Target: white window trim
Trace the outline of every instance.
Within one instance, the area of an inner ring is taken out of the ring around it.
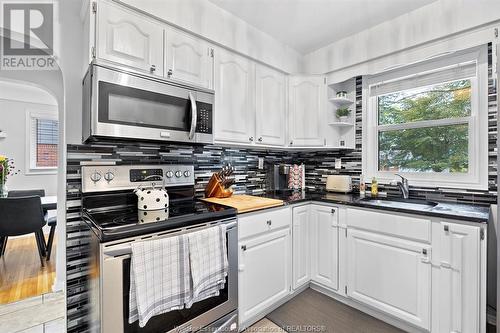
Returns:
[[[36,151],[36,138],[34,138],[32,130],[33,122],[38,119],[42,119],[53,120],[58,121],[58,117],[57,112],[53,112],[37,110],[27,110],[26,115],[26,155],[25,159],[26,163],[26,174],[29,175],[57,174],[57,167],[36,167],[36,153],[32,153]]]
[[[408,178],[410,185],[427,187],[454,188],[480,190],[488,190],[488,77],[487,46],[486,45],[445,56],[389,71],[363,80],[363,111],[362,168],[365,178],[369,183],[374,176],[382,184],[388,184],[396,178],[395,172],[384,172],[378,170],[378,130],[388,126],[378,126],[377,97],[370,97],[370,88],[381,82],[413,75],[427,71],[446,67],[454,64],[475,61],[477,66],[477,77],[471,79],[472,91],[478,93],[472,93],[471,100],[471,117],[452,119],[444,119],[439,122],[443,124],[464,123],[469,123],[469,172],[465,174],[416,173],[406,172],[401,174]],[[430,121],[422,121],[407,125],[400,126],[405,128],[414,127],[421,127]],[[395,125],[390,125],[391,129],[395,129]],[[432,120],[433,124],[439,123]]]

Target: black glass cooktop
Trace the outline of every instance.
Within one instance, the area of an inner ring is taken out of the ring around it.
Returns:
[[[170,207],[166,209],[145,211],[139,211],[135,205],[126,205],[102,207],[83,207],[82,211],[83,219],[91,228],[101,241],[106,241],[113,240],[182,227],[218,220],[226,218],[235,217],[237,212],[234,208],[194,200],[170,203]]]

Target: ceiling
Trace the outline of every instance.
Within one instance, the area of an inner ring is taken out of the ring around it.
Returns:
[[[253,26],[295,49],[303,55],[334,42],[428,4],[438,0],[208,0],[216,5],[230,12]]]

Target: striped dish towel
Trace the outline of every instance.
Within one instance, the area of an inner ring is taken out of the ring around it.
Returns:
[[[226,225],[221,225],[188,234],[189,244],[190,263],[192,283],[192,298],[186,302],[186,308],[190,308],[192,304],[214,296],[218,296],[225,285],[225,280],[228,273],[228,265],[226,239]]]
[[[189,259],[189,249],[187,235],[179,235],[161,239],[132,243],[129,308],[129,324],[139,320],[139,326],[143,328],[151,317],[174,310],[183,309],[186,301],[192,299]]]

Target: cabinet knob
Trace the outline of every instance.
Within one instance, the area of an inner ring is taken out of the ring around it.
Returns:
[[[449,232],[449,226],[448,225],[444,225],[444,230],[445,232]]]
[[[272,221],[270,220],[268,220],[267,223],[268,226],[271,226],[272,225]]]
[[[331,209],[331,213],[334,214],[336,213],[336,210],[335,209]]]
[[[290,145],[293,145],[293,141],[290,141]]]
[[[252,142],[254,141],[254,137],[252,136],[253,137],[249,137],[249,141]]]
[[[242,245],[241,248],[243,251],[246,251],[247,249],[246,245]]]
[[[154,73],[156,70],[156,65],[151,65],[150,70],[151,73]]]
[[[263,140],[262,136],[261,138],[260,136],[258,139],[259,142],[262,142]]]
[[[169,69],[167,73],[168,78],[170,78],[173,74],[173,73],[172,69]]]

